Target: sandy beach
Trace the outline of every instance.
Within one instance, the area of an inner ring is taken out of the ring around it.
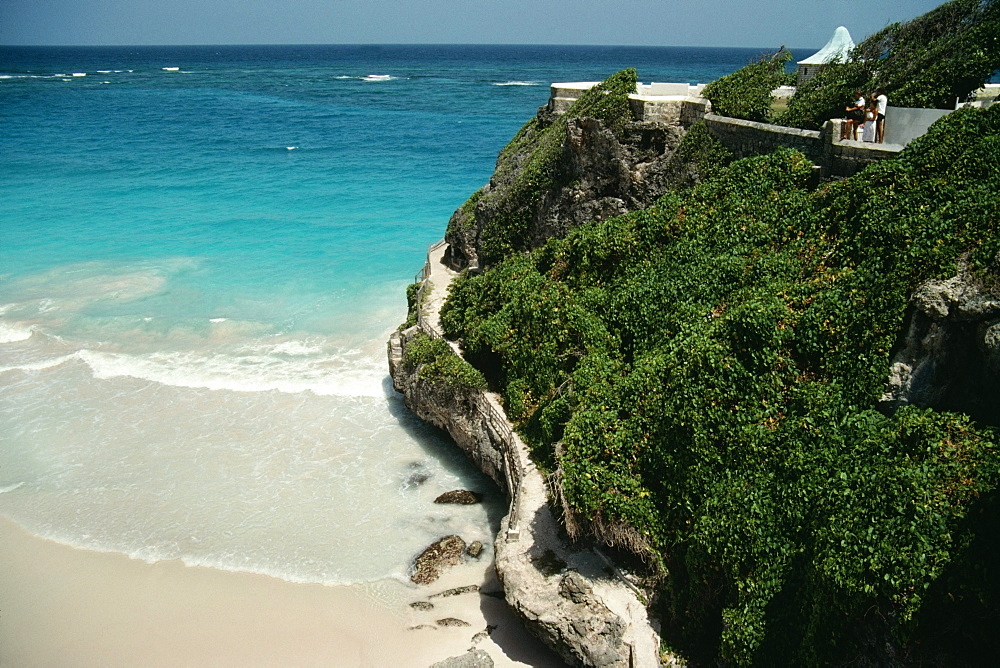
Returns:
[[[435,593],[476,583],[484,593],[501,589],[487,560],[457,566],[432,585],[417,587],[393,581],[347,586],[296,584],[265,576],[187,566],[177,561],[146,563],[119,554],[88,551],[41,539],[3,518],[0,531],[0,666],[425,666],[476,647],[489,653],[497,666],[555,666],[561,663],[521,628],[507,605],[501,599],[475,592],[434,598]],[[448,618],[463,620],[468,626],[443,626],[436,621]],[[409,605],[418,600],[434,605],[431,610],[418,610]],[[489,626],[491,633],[477,636]]]

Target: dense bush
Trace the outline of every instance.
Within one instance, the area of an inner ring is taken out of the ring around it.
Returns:
[[[861,42],[852,53],[849,62],[831,66],[798,90],[790,102],[788,109],[776,122],[790,126],[814,129],[830,118],[841,117],[854,89],[859,89],[868,95],[882,87],[887,91],[891,105],[903,107],[953,108],[957,99],[964,99],[990,79],[1000,68],[1000,0],[952,0],[905,24],[892,24]]]
[[[997,432],[962,415],[911,406],[886,415],[876,410],[912,290],[926,279],[954,275],[957,258],[965,256],[985,282],[995,279],[999,242],[996,192],[1000,192],[1000,106],[985,111],[961,110],[946,117],[899,156],[816,192],[808,190],[811,163],[788,150],[732,163],[687,192],[667,195],[647,210],[584,226],[528,255],[517,255],[455,285],[443,313],[444,325],[503,394],[508,408],[542,463],[561,478],[568,522],[638,551],[665,575],[660,601],[667,640],[695,660],[767,664],[918,661],[956,643],[978,643],[985,654],[1000,648],[988,622],[996,618],[997,579],[979,571],[997,549],[997,531],[982,525],[978,509],[994,509],[1000,472]],[[945,603],[958,620],[950,632],[936,624],[934,610]]]
[[[719,78],[704,88],[703,96],[711,101],[713,112],[720,115],[754,121],[766,121],[771,118],[772,92],[775,88],[790,82],[784,66],[792,59],[792,54],[783,47],[775,53],[763,56],[756,62],[747,65],[732,74]]]
[[[432,338],[419,331],[408,343],[405,349],[403,364],[410,370],[416,370],[419,378],[436,384],[453,394],[473,390],[481,390],[487,387],[483,374],[457,355],[445,340]]]
[[[672,190],[680,191],[688,189],[700,182],[718,175],[734,159],[734,155],[710,133],[704,121],[698,121],[688,129],[677,148],[671,156],[666,170],[672,177],[669,184]]]

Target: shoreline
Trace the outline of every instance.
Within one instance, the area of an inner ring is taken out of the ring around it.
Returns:
[[[523,629],[512,611],[502,600],[476,592],[439,598],[432,594],[476,583],[484,593],[500,589],[490,561],[470,562],[446,571],[439,581],[419,588],[391,580],[355,585],[298,584],[268,576],[186,565],[177,560],[148,563],[121,554],[80,549],[35,536],[7,518],[0,516],[0,662],[4,665],[32,666],[171,665],[252,666],[257,665],[424,666],[465,653],[473,646],[487,652],[498,666],[560,665],[546,649]],[[441,626],[435,620],[456,617],[469,626]],[[409,603],[432,600],[432,610],[415,610]],[[490,627],[493,633],[476,636]]]

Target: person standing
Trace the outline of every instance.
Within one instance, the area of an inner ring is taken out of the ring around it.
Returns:
[[[876,135],[876,129],[875,131],[877,112],[877,103],[875,99],[871,99],[868,104],[865,111],[865,119],[863,123],[861,140],[864,142],[874,142]]]
[[[880,143],[884,143],[884,128],[885,116],[887,108],[887,97],[884,89],[878,89],[876,96],[877,107],[876,111],[875,132],[875,142]]]
[[[864,122],[865,99],[860,90],[855,90],[854,95],[855,99],[853,103],[845,108],[846,112],[846,117],[843,124],[841,135],[841,139],[848,139],[857,140],[857,128]]]

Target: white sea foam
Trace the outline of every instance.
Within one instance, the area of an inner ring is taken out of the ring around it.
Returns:
[[[10,343],[27,340],[31,337],[34,330],[34,326],[21,323],[12,323],[0,322],[0,344],[5,343]]]
[[[390,81],[396,78],[390,75],[369,74],[361,79],[367,82],[375,82]]]
[[[81,358],[80,353],[74,353],[40,360],[24,362],[8,365],[0,365],[0,373],[11,371],[41,371],[54,368],[68,362]]]
[[[77,72],[72,74],[73,77],[83,77],[87,76],[87,73],[86,73]]]
[[[163,67],[162,70],[165,71],[172,72],[176,72],[180,70],[180,68],[178,67]]]
[[[522,81],[514,80],[516,81],[511,81],[496,83],[491,84],[497,86],[535,86],[542,85],[538,82],[526,81]]]
[[[0,487],[0,494],[1,494],[13,491],[21,487],[25,484],[23,481],[17,483],[3,487]]]
[[[356,351],[323,352],[317,347],[304,342],[288,341],[283,343],[235,353],[206,353],[186,351],[149,353],[140,355],[88,350],[82,350],[76,355],[90,367],[95,378],[131,377],[155,382],[170,386],[242,392],[259,392],[278,391],[284,393],[311,392],[319,396],[385,397],[383,382],[386,375],[382,360],[365,358]]]

